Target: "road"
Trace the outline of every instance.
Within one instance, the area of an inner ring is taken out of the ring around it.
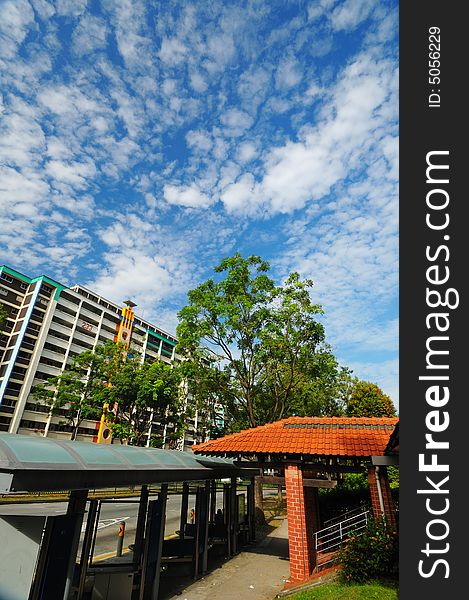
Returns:
[[[117,545],[117,535],[121,521],[125,522],[124,549],[135,542],[135,533],[138,511],[138,502],[120,501],[114,501],[110,502],[102,502],[101,510],[98,523],[98,530],[93,557],[109,556],[109,554],[115,552]],[[168,495],[166,514],[165,536],[173,535],[179,529],[180,523],[181,497],[178,493],[178,495]],[[222,508],[223,504],[223,492],[217,492],[217,504],[216,508]],[[264,489],[264,497],[271,495],[277,495],[277,491],[273,489]],[[189,510],[195,506],[195,495],[189,496]]]
[[[102,501],[97,533],[93,556],[98,559],[110,556],[117,550],[117,536],[120,522],[125,522],[124,551],[129,545],[134,543],[138,512],[138,498],[119,501]],[[45,502],[20,505],[14,504],[0,505],[0,515],[30,515],[54,516],[65,514],[68,506],[66,502]],[[180,522],[181,494],[168,495],[166,515],[165,536],[173,535],[179,528]],[[220,490],[217,494],[217,508],[222,508],[223,494]],[[195,507],[195,495],[189,495],[189,509]],[[264,496],[277,494],[276,490],[270,489],[264,489]],[[86,524],[86,514],[82,530],[82,539]],[[81,552],[81,543],[78,557]]]
[[[134,542],[138,511],[138,502],[120,501],[116,502],[102,502],[98,525],[98,531],[96,539],[94,554],[95,557],[115,551],[117,544],[117,536],[120,522],[125,522],[124,549]],[[179,529],[180,521],[181,499],[181,495],[169,495],[167,500],[165,536],[173,535]],[[222,507],[222,501],[223,495],[220,491],[217,495],[217,508]],[[195,495],[189,497],[189,510],[195,506]]]

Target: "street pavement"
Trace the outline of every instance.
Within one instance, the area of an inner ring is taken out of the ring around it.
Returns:
[[[159,599],[164,600],[272,600],[283,588],[289,576],[288,545],[288,530],[286,518],[281,520],[281,524],[262,540],[255,545],[245,548],[237,555],[195,582],[189,580],[184,584],[178,586],[162,577],[160,584],[160,592]]]

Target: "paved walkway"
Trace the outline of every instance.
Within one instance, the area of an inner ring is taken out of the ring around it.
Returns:
[[[253,547],[247,548],[215,570],[199,580],[189,584],[172,595],[164,595],[165,600],[271,600],[282,590],[289,575],[288,546],[288,531],[286,517],[269,535]]]

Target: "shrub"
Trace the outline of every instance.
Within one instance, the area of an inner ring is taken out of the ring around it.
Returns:
[[[340,560],[342,564],[341,577],[347,582],[363,583],[386,577],[397,577],[398,569],[398,533],[389,528],[383,519],[369,521],[365,532],[360,535],[352,534],[340,552]]]
[[[368,481],[366,473],[350,473],[344,475],[335,488],[328,489],[320,488],[319,493],[320,512],[322,523],[332,518],[338,517],[350,510],[354,510],[361,507],[365,510],[370,504],[370,494]]]

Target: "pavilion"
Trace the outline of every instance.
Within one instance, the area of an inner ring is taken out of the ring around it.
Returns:
[[[383,516],[391,527],[396,528],[396,514],[391,495],[386,466],[398,464],[399,439],[397,417],[290,417],[279,421],[229,435],[193,446],[193,451],[198,455],[233,459],[238,466],[259,468],[261,473],[274,471],[275,475],[261,475],[259,481],[285,485],[286,491],[290,565],[290,581],[295,582],[307,580],[316,566],[316,554],[313,535],[320,527],[318,488],[329,488],[337,485],[337,476],[342,473],[367,471],[373,517]]]

